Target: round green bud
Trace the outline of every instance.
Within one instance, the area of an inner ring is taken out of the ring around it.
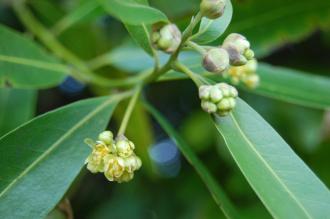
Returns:
[[[229,66],[229,56],[228,52],[224,49],[220,48],[212,48],[204,55],[203,62],[203,66],[207,71],[215,73],[221,73],[225,71]]]
[[[218,103],[217,108],[221,111],[226,111],[231,109],[231,103],[229,99],[231,98],[226,98],[224,99],[223,99]]]
[[[231,86],[225,83],[219,83],[214,86],[218,87],[218,89],[220,89],[224,97],[228,97],[231,96],[230,88]]]
[[[218,18],[223,15],[226,5],[226,0],[202,0],[200,6],[200,10],[203,16],[204,16],[210,19],[214,19]]]
[[[235,108],[236,104],[236,100],[233,98],[228,98],[228,100],[230,104],[230,109],[231,109]]]
[[[152,33],[152,40],[153,44],[156,48],[168,53],[172,53],[177,50],[181,42],[181,33],[180,31],[175,24],[168,24],[164,26],[157,32]]]
[[[230,96],[236,98],[238,96],[238,92],[236,88],[232,86],[229,87]]]
[[[250,49],[250,44],[249,42],[243,35],[235,33],[230,33],[225,39],[223,43],[223,46],[232,45],[238,50],[240,54],[243,54],[246,50]]]
[[[103,142],[107,145],[109,145],[113,143],[113,133],[110,131],[103,131],[103,132],[99,134],[98,139]]]
[[[199,87],[199,98],[203,100],[208,100],[210,97],[210,93],[211,87],[207,85],[203,85]]]
[[[214,103],[216,103],[220,101],[223,97],[222,91],[217,87],[215,86],[213,86],[210,91],[210,100]]]
[[[252,60],[254,57],[254,51],[250,49],[247,49],[244,53],[244,57],[248,60]]]
[[[116,150],[118,154],[120,157],[124,157],[124,158],[128,157],[133,154],[133,149],[135,148],[132,148],[132,144],[130,144],[128,140],[118,140],[118,142],[117,140],[115,144],[116,146]]]
[[[213,103],[209,101],[202,101],[201,106],[203,110],[209,113],[215,113],[217,111],[217,107],[216,104]]]

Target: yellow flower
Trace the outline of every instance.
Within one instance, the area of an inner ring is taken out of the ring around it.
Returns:
[[[123,139],[124,140],[118,140],[115,144],[116,150],[119,156],[123,157],[124,158],[128,157],[133,154],[134,147],[135,147],[133,143],[127,140]]]
[[[123,158],[113,155],[110,154],[104,157],[104,165],[105,163],[104,170],[104,174],[106,178],[110,181],[117,181],[118,178],[124,173],[125,167],[125,162]]]
[[[95,145],[93,150],[86,160],[85,163],[87,163],[87,169],[91,171],[92,173],[103,172],[104,166],[104,158],[109,152],[109,150],[107,146],[101,143],[99,143]]]
[[[134,154],[129,157],[125,158],[125,170],[130,173],[134,172],[134,171],[139,169],[141,167],[142,163],[139,157],[138,157]]]

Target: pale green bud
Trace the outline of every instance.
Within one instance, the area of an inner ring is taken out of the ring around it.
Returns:
[[[228,97],[232,95],[231,94],[230,88],[231,86],[225,83],[219,83],[215,85],[218,89],[220,89],[224,97]]]
[[[210,91],[210,100],[214,103],[219,102],[223,97],[222,91],[219,88],[215,86],[213,86]]]
[[[177,50],[181,42],[181,33],[180,31],[175,24],[168,24],[164,26],[159,30],[160,31],[152,33],[152,38],[153,44],[156,48],[168,53],[172,53]]]
[[[247,49],[244,53],[244,57],[248,60],[252,60],[254,57],[254,51],[250,49]]]
[[[202,0],[200,6],[200,10],[202,14],[202,15],[210,19],[215,19],[223,15],[226,5],[226,0]]]
[[[103,131],[103,132],[99,134],[98,139],[108,145],[112,144],[113,142],[113,133],[110,131]]]
[[[215,113],[217,111],[217,107],[216,104],[213,103],[209,101],[206,101],[202,100],[201,106],[203,110],[209,113]]]
[[[238,96],[238,92],[236,88],[232,86],[230,86],[229,89],[230,96],[236,98]]]
[[[114,155],[110,155],[105,156],[104,161],[105,165],[104,172],[105,177],[110,181],[115,181],[124,173],[125,169],[125,160],[122,158]]]
[[[203,100],[208,100],[210,97],[210,93],[211,87],[206,85],[203,85],[199,87],[199,98]]]
[[[128,156],[132,155],[134,148],[134,144],[131,143],[127,140],[118,140],[118,142],[117,140],[115,144],[116,146],[116,150],[119,156],[126,158],[124,157],[130,157]]]
[[[231,98],[226,98],[224,99],[223,99],[219,102],[217,106],[220,111],[226,111],[231,109],[231,103],[229,99]]]
[[[203,66],[207,71],[217,73],[221,73],[226,70],[229,66],[229,57],[228,53],[225,49],[219,48],[212,48],[206,53],[203,59]]]

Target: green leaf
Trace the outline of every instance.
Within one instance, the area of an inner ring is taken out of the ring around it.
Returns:
[[[175,143],[185,157],[189,162],[195,169],[209,190],[213,198],[220,208],[228,218],[239,218],[238,214],[223,190],[218,184],[209,171],[199,159],[194,152],[186,143],[165,118],[154,108],[148,104],[144,104],[147,109],[153,116],[162,127],[169,136]]]
[[[45,88],[57,85],[63,80],[68,72],[68,68],[60,63],[60,62],[48,54],[36,44],[30,40],[11,30],[4,26],[0,25],[0,42],[2,42],[0,46],[0,87],[9,86],[20,88]]]
[[[272,0],[268,1],[260,0],[252,0],[248,1],[233,1],[235,11],[232,22],[229,28],[229,32],[237,32],[245,35],[250,40],[252,47],[258,56],[265,56],[275,49],[287,43],[296,42],[308,36],[313,32],[321,28],[329,28],[330,22],[330,1],[324,0],[314,0],[316,1],[302,0],[298,1],[294,0]]]
[[[223,137],[231,154],[242,172],[265,206],[270,212],[274,218],[327,218],[330,214],[330,193],[328,189],[295,153],[267,122],[243,101],[238,99],[238,103],[233,113],[226,117],[215,117],[215,123],[217,128]]]
[[[77,102],[45,114],[34,119],[22,126],[6,135],[0,139],[0,154],[3,155],[0,160],[0,211],[2,216],[8,218],[43,218],[56,204],[62,197],[84,164],[84,160],[90,152],[90,148],[83,143],[84,139],[88,137],[95,138],[107,125],[109,118],[118,102],[123,96],[118,95],[111,98],[105,97],[90,99]]]
[[[324,109],[330,108],[330,78],[317,75],[313,74],[308,74],[301,71],[281,67],[277,67],[265,64],[260,64],[258,67],[258,73],[260,76],[260,85],[254,92],[261,95],[301,105],[315,108]]]
[[[151,29],[150,25],[144,25],[146,24],[138,25],[131,25],[125,24],[125,26],[127,30],[133,39],[141,48],[150,55],[152,56],[152,51],[149,34]]]
[[[103,9],[101,8],[99,3],[96,1],[92,1],[86,0],[88,1],[84,1],[80,4],[68,14],[66,15],[56,23],[56,25],[52,28],[54,33],[56,33],[56,35],[58,35],[80,21],[96,16],[98,16],[105,13]]]
[[[118,18],[124,23],[133,25],[150,24],[158,22],[167,22],[168,20],[165,14],[158,10],[149,6],[143,4],[139,4],[139,3],[133,0],[128,1],[128,0],[123,1],[121,0],[99,0],[100,3],[108,13]]]
[[[227,0],[227,3],[224,14],[220,17],[216,19],[210,19],[206,18],[206,17],[202,18],[200,26],[198,32],[191,38],[197,43],[202,44],[206,44],[212,42],[221,36],[225,31],[229,25],[230,24],[233,13],[233,8],[230,0]]]
[[[36,104],[37,90],[26,90],[6,88],[1,88],[0,91],[0,136],[1,136],[17,127],[32,118],[34,115]]]

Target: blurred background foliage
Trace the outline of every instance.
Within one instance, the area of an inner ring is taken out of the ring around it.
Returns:
[[[70,200],[75,218],[188,218],[223,218],[222,214],[212,199],[203,183],[164,132],[146,113],[139,102],[134,112],[126,135],[137,144],[137,154],[143,158],[144,167],[132,182],[127,184],[108,183],[102,175],[93,175],[84,170],[77,179],[66,196]],[[267,0],[232,0],[234,8],[233,20],[226,33],[238,32],[247,36],[257,53],[258,59],[272,64],[304,70],[309,73],[330,76],[330,7],[327,0]],[[200,110],[196,89],[191,81],[173,81],[149,85],[145,90],[145,95],[172,123],[204,162],[233,201],[248,218],[270,218],[270,216],[246,181],[229,154],[208,116]],[[59,38],[60,42],[86,62],[107,52],[116,50],[121,44],[131,43],[125,27],[117,20],[109,16],[101,9],[93,6],[92,0],[29,0],[28,4],[39,20]],[[242,90],[240,94],[252,106],[272,125],[294,150],[312,169],[329,188],[330,184],[330,112],[299,106],[248,93]],[[32,90],[0,89],[0,135],[4,134],[33,117],[58,107],[83,98],[103,94],[107,91],[99,87],[87,87],[68,77],[59,87],[36,91]],[[171,20],[182,26],[186,24],[199,6],[199,0],[150,0],[151,5],[165,12]],[[108,77],[121,77],[130,71],[130,60],[125,59],[127,53],[120,49],[124,53],[109,57],[127,68],[119,68],[115,65],[103,67],[97,72]],[[10,0],[0,0],[0,22],[24,33],[24,28],[12,11]],[[110,125],[114,131],[123,114],[125,106],[118,108]],[[65,218],[66,211],[59,207],[50,214],[48,218]],[[141,65],[152,65],[142,59]],[[8,117],[9,113],[14,116]]]

